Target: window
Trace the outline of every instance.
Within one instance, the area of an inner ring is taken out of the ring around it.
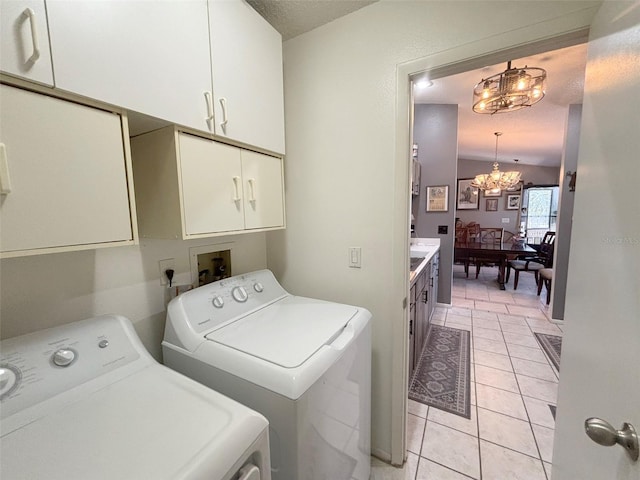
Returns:
[[[556,231],[556,224],[558,208],[559,186],[546,186],[544,187],[525,187],[521,210],[520,229],[525,235],[527,243],[534,244],[539,244],[546,231]]]

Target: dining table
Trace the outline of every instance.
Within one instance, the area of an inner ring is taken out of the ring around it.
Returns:
[[[505,290],[505,274],[508,261],[522,255],[529,256],[535,256],[537,251],[525,243],[521,242],[484,243],[471,241],[459,240],[455,242],[454,251],[454,260],[462,260],[480,258],[484,261],[491,262],[497,264],[499,268],[497,280],[500,290]]]

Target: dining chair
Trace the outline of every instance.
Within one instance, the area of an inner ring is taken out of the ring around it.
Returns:
[[[544,268],[551,268],[553,265],[553,254],[555,238],[555,232],[548,231],[545,234],[539,248],[538,253],[529,257],[512,260],[507,263],[506,280],[507,283],[509,280],[511,269],[515,270],[514,281],[514,290],[516,290],[518,285],[519,277],[520,272],[533,272],[535,277],[536,284],[538,284],[539,278],[539,271]]]
[[[551,286],[553,278],[553,268],[543,268],[539,270],[538,275],[539,276],[538,281],[537,295],[540,296],[543,284],[546,288],[547,293],[546,298],[546,304],[549,305],[550,301]]]
[[[461,222],[457,222],[455,230],[455,242],[460,243],[466,243],[468,240],[468,233],[467,226]],[[469,268],[470,264],[470,258],[466,253],[464,254],[458,252],[454,250],[454,264],[464,264],[465,274],[468,279]]]
[[[478,235],[479,243],[501,246],[503,241],[504,232],[504,228],[480,227]],[[476,266],[476,278],[478,278],[481,266],[484,265],[488,265],[495,266],[495,258],[492,259],[488,258],[483,258],[480,254],[472,258]]]

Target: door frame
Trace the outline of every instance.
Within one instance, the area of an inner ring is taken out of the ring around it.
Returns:
[[[394,322],[392,330],[392,366],[391,445],[390,460],[393,465],[402,465],[407,457],[406,438],[408,376],[408,316],[409,272],[408,267],[411,206],[411,186],[409,162],[412,137],[413,115],[412,78],[417,75],[427,73],[432,80],[499,63],[503,63],[514,58],[528,56],[588,42],[589,29],[592,17],[598,9],[599,5],[587,10],[580,11],[562,18],[508,32],[398,65],[396,75],[396,113],[394,181],[394,225],[392,241],[394,272],[404,272],[400,275],[393,275],[392,287],[395,298],[402,299],[402,322]]]

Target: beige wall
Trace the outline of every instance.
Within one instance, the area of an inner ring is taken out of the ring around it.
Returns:
[[[402,299],[406,296],[407,246],[397,239],[408,238],[409,197],[407,168],[409,135],[398,144],[406,141],[406,159],[397,156],[396,119],[408,119],[408,114],[396,111],[397,91],[403,92],[408,88],[396,82],[399,64],[457,49],[455,61],[576,30],[588,26],[599,2],[562,1],[522,2],[381,1],[286,42],[284,46],[285,89],[287,230],[268,234],[268,263],[287,289],[294,293],[364,306],[373,313],[373,368],[372,445],[374,453],[383,458],[390,458],[393,434],[396,443],[403,416],[391,385],[399,379],[399,363],[394,356],[394,340],[402,349],[402,340],[393,339],[406,317]],[[347,268],[348,247],[362,247],[362,269]],[[477,50],[480,44],[488,46],[484,52]]]
[[[189,248],[203,245],[231,244],[233,274],[266,268],[266,242],[264,233],[251,234],[187,241],[141,239],[139,246],[119,247],[85,251],[5,259],[0,262],[0,332],[3,339],[102,314],[115,313],[123,315],[132,321],[145,346],[157,360],[161,358],[161,341],[164,333],[166,288],[160,285],[159,259],[175,258],[176,269],[174,283],[191,283]]]

